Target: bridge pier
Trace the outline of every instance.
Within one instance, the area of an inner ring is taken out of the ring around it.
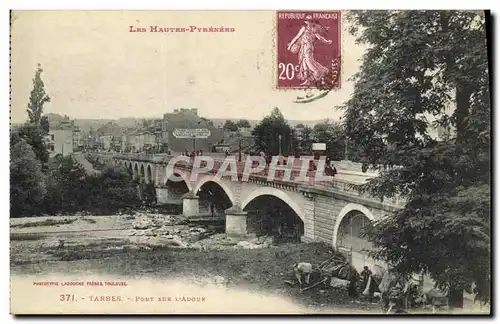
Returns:
[[[182,197],[183,201],[183,216],[187,217],[191,217],[196,216],[199,214],[199,197],[194,194],[195,193],[189,192]]]
[[[242,210],[240,206],[236,205],[225,211],[226,219],[226,228],[225,233],[231,235],[247,235],[247,217],[248,213]]]
[[[170,197],[168,188],[164,187],[156,187],[155,190],[156,190],[157,204],[158,205],[163,205],[167,204]]]

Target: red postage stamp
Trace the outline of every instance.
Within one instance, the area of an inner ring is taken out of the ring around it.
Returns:
[[[340,88],[341,50],[341,11],[277,11],[277,63],[276,67],[277,89],[317,88],[327,80],[333,88]]]

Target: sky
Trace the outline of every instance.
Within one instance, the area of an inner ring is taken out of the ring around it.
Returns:
[[[265,116],[275,107],[279,107],[287,119],[299,120],[338,119],[342,113],[333,108],[348,99],[354,87],[348,80],[358,69],[364,48],[355,44],[354,37],[348,33],[344,24],[342,35],[342,88],[315,102],[304,104],[293,103],[297,96],[305,94],[303,90],[277,90],[275,83],[275,39],[276,19],[274,11],[15,11],[11,35],[11,122],[18,123],[27,119],[26,108],[37,63],[41,64],[44,70],[42,78],[52,101],[45,106],[44,113],[66,114],[73,118],[159,118],[164,114],[178,108],[197,108],[201,116],[212,118],[242,118],[258,120]],[[221,33],[148,33],[130,32],[130,25],[149,28],[150,24],[162,27],[219,27],[234,28],[235,32]]]

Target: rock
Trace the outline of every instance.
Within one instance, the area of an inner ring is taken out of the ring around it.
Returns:
[[[153,223],[151,220],[143,215],[142,215],[137,218],[134,221],[132,225],[134,229],[147,229],[151,227],[152,227]]]
[[[193,233],[187,238],[188,242],[190,242],[191,243],[199,241],[200,237],[199,234],[195,233]]]
[[[257,249],[263,247],[249,242],[247,241],[239,241],[236,246],[245,249]]]
[[[155,234],[154,231],[151,229],[147,229],[149,230],[144,231],[144,235],[147,236],[156,236],[156,232]]]
[[[242,247],[246,247],[252,245],[252,243],[245,241],[241,241],[237,243],[237,246]]]
[[[133,231],[129,233],[129,236],[133,236],[136,235],[136,232]]]
[[[166,237],[164,238],[170,239],[174,239],[174,236],[169,234],[164,236]]]

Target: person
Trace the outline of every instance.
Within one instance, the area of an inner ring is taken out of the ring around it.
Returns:
[[[215,210],[214,201],[214,193],[210,190],[209,189],[207,193],[208,195],[208,199],[210,207],[210,211],[213,218]]]
[[[364,270],[360,273],[363,279],[364,295],[367,292],[370,302],[372,298],[375,290],[374,287],[374,283],[372,279],[372,272],[369,268],[368,266],[364,266]]]
[[[302,279],[303,276],[305,276],[305,283],[309,285],[310,276],[312,272],[312,266],[310,263],[300,262],[302,263],[297,263],[295,264],[293,269],[294,269],[295,276],[299,282],[300,286],[301,285],[303,284]]]
[[[318,81],[328,73],[329,69],[324,66],[315,59],[314,54],[314,43],[318,40],[327,44],[332,44],[332,40],[328,40],[320,34],[324,32],[329,28],[324,27],[317,21],[312,19],[312,15],[307,15],[304,24],[296,35],[287,46],[287,49],[293,53],[298,53],[299,63],[299,73],[298,78],[304,82],[300,85],[309,85],[314,81]]]
[[[351,270],[350,273],[350,275],[348,287],[348,294],[352,302],[354,302],[358,294],[357,290],[357,286],[359,279],[359,274],[355,271]]]

